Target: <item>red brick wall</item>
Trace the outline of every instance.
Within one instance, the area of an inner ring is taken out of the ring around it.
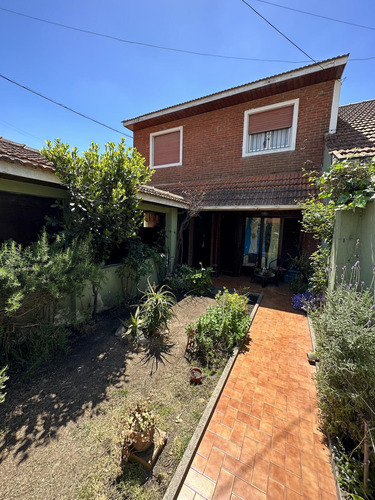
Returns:
[[[156,169],[151,183],[155,185],[189,181],[240,177],[244,175],[258,175],[291,171],[300,171],[302,167],[321,167],[323,158],[324,142],[324,134],[328,131],[330,118],[334,81],[328,81],[281,94],[222,109],[167,123],[161,126],[145,129],[134,133],[134,144],[149,164],[150,133],[183,125],[183,166]],[[299,98],[299,107],[296,146],[295,151],[258,155],[242,158],[244,111],[297,98]]]

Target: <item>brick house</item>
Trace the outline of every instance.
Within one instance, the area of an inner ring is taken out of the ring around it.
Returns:
[[[301,169],[322,169],[324,155],[324,134],[336,132],[341,77],[349,56],[345,55],[294,70],[123,121],[124,126],[134,132],[134,145],[155,171],[151,183],[155,187],[185,196],[188,202],[193,198],[200,198],[200,216],[192,220],[189,229],[189,243],[185,247],[185,260],[194,265],[202,264],[215,266],[221,271],[238,275],[254,262],[261,267],[268,267],[274,260],[286,261],[288,257],[313,248],[311,239],[300,231],[301,212],[295,201],[306,198],[310,192],[308,182]]]

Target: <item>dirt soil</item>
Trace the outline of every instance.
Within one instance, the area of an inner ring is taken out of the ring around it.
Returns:
[[[69,353],[58,357],[29,382],[23,382],[20,376],[12,376],[8,382],[6,401],[0,407],[0,499],[13,500],[36,500],[100,498],[161,498],[218,380],[220,373],[207,373],[202,386],[190,386],[189,381],[189,364],[184,357],[187,324],[206,311],[207,305],[215,303],[211,298],[186,298],[174,306],[177,316],[170,325],[170,333],[165,341],[145,347],[124,344],[114,334],[125,314],[120,312],[104,315],[75,341]],[[114,443],[119,436],[113,437],[114,421],[129,401],[137,396],[146,397],[151,396],[155,404],[159,428],[168,432],[168,441],[152,473],[146,473],[138,466],[126,464],[122,475],[118,475],[120,456]]]

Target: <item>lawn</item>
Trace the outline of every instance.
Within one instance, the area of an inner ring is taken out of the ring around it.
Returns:
[[[137,346],[120,341],[114,334],[126,312],[119,310],[103,315],[76,337],[68,354],[60,356],[46,366],[30,382],[24,382],[20,375],[12,375],[8,383],[5,403],[0,406],[0,497],[9,500],[28,499],[135,499],[162,498],[220,376],[221,370],[205,371],[203,384],[195,386],[189,383],[189,364],[184,355],[186,343],[186,326],[204,312],[209,304],[215,305],[214,299],[205,297],[195,298],[187,297],[174,306],[176,316],[171,322],[169,335],[162,340],[158,338],[148,346]],[[157,417],[157,426],[168,433],[168,441],[153,470],[147,473],[139,466],[128,463],[120,467],[120,443],[121,422],[126,406],[136,399],[151,397]]]

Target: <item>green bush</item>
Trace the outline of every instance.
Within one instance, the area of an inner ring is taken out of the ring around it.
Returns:
[[[5,383],[8,379],[7,375],[6,374],[7,366],[6,366],[1,369],[0,370],[0,404],[4,402],[6,393],[4,391],[3,393],[3,389],[5,388]]]
[[[211,276],[212,268],[203,268],[198,270],[188,266],[184,265],[177,268],[169,279],[168,284],[175,293],[187,295],[189,294],[194,295],[204,295],[208,293],[212,284],[212,280]]]
[[[54,325],[61,300],[73,294],[79,295],[83,290],[84,282],[91,279],[97,284],[101,277],[97,266],[92,264],[89,244],[73,242],[70,247],[65,247],[64,242],[59,239],[52,243],[48,242],[45,231],[38,241],[29,247],[23,247],[14,243],[4,243],[0,248],[0,356],[24,367],[36,366],[50,357],[55,350],[66,345],[67,329]]]
[[[317,382],[320,395],[320,407],[325,428],[330,435],[348,435],[355,441],[360,442],[363,437],[363,420],[368,413],[372,419],[371,427],[375,426],[375,390],[375,317],[374,290],[363,289],[363,284],[359,283],[356,275],[360,271],[354,266],[351,282],[347,284],[342,280],[334,290],[327,291],[323,308],[311,312],[317,335],[317,349],[320,362],[320,369],[317,374]]]
[[[189,325],[186,331],[189,336],[193,332],[196,349],[194,355],[204,363],[210,365],[228,357],[232,354],[234,347],[239,344],[246,334],[248,330],[250,322],[247,305],[248,301],[247,297],[236,293],[231,294],[226,290],[216,295],[217,306],[213,307],[209,306],[206,313],[198,318],[197,322]]]
[[[149,282],[147,291],[143,294],[140,309],[140,316],[143,322],[143,329],[148,335],[152,336],[162,329],[168,327],[168,322],[174,315],[173,309],[172,309],[176,302],[175,296],[168,290],[167,291],[164,286],[157,290]]]

